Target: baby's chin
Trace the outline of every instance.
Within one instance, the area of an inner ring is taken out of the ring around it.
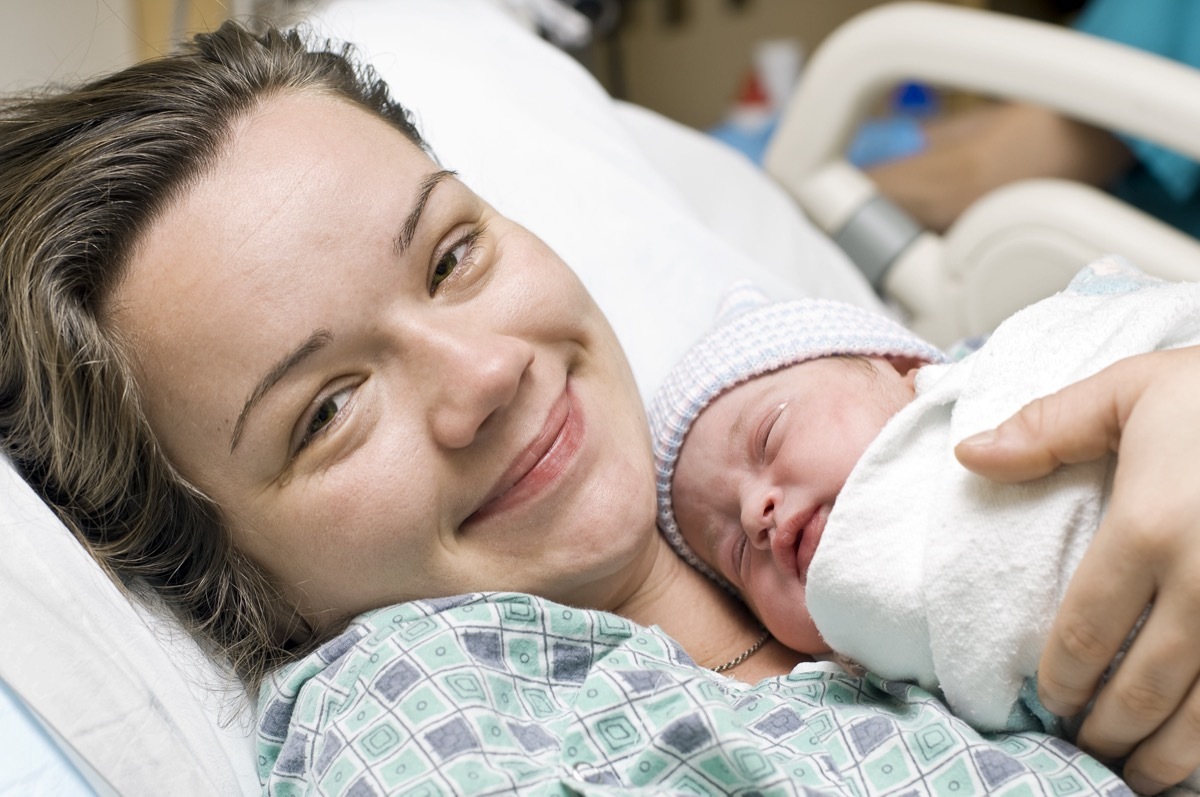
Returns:
[[[820,656],[832,653],[832,649],[813,626],[809,629],[786,628],[776,631],[768,627],[774,637],[784,645],[799,652],[814,656]]]
[[[819,656],[831,653],[832,649],[825,641],[817,629],[815,624],[802,605],[798,607],[793,606],[789,609],[775,605],[775,601],[761,603],[755,600],[752,595],[743,594],[743,600],[755,615],[776,640],[795,651],[814,656]]]

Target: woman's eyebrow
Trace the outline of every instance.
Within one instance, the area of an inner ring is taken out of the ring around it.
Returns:
[[[259,382],[245,403],[234,426],[231,438],[230,453],[232,455],[239,443],[247,419],[251,411],[272,388],[286,376],[288,372],[310,356],[333,342],[333,333],[326,329],[319,329],[312,332],[306,340],[278,361]]]
[[[400,255],[408,248],[415,234],[420,218],[430,194],[439,183],[446,178],[456,176],[456,172],[449,170],[440,170],[425,177],[421,183],[412,209],[406,217],[399,232],[394,240],[393,246],[395,254]]]
[[[333,333],[326,329],[317,329],[306,340],[275,364],[259,382],[245,403],[235,423],[231,437],[230,454],[234,453],[240,441],[247,420],[251,412],[270,390],[284,378],[288,372],[308,357],[333,342]],[[412,207],[393,242],[394,251],[400,255],[408,248],[415,234],[421,215],[434,188],[446,178],[457,176],[456,172],[449,170],[440,170],[426,176],[420,184]]]

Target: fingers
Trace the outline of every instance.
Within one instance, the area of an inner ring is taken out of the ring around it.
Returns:
[[[1155,794],[1187,777],[1200,763],[1200,694],[1194,682],[1200,659],[1188,634],[1182,633],[1174,612],[1156,606],[1111,680],[1101,691],[1094,709],[1081,730],[1077,741],[1081,747],[1104,758],[1119,758],[1128,755],[1124,775],[1134,789],[1142,794]]]
[[[1072,716],[1080,712],[1092,698],[1105,671],[1119,651],[1155,591],[1156,581],[1140,556],[1130,550],[1129,538],[1118,519],[1110,515],[1104,522],[1072,578],[1051,629],[1038,669],[1039,698],[1047,709],[1060,716]]]
[[[1136,638],[1110,680],[1102,689],[1078,736],[1080,745],[1105,758],[1122,758],[1161,727],[1183,706],[1192,689],[1200,663],[1200,652],[1175,609],[1165,606],[1154,606]],[[1188,771],[1200,762],[1200,744],[1195,744],[1189,752]]]
[[[1061,465],[1092,460],[1117,449],[1125,420],[1153,371],[1154,365],[1146,357],[1121,361],[1089,378],[1032,402],[995,429],[963,440],[955,449],[956,456],[965,467],[988,478],[1003,482],[1023,481],[1045,475]]]
[[[1194,680],[1200,666],[1192,641],[1179,632],[1181,625],[1156,606],[1145,626],[1140,632],[1127,658],[1117,670],[1112,682],[1104,687],[1095,706],[1100,715],[1092,714],[1081,730],[1079,744],[1104,756],[1108,750],[1117,755],[1130,754],[1123,773],[1130,786],[1142,794],[1156,794],[1186,778],[1200,766],[1200,690]],[[1164,614],[1160,623],[1154,615]]]
[[[1129,598],[1140,603],[1149,591],[1154,591],[1149,612],[1110,681],[1102,687],[1077,739],[1081,746],[1103,757],[1119,758],[1130,754],[1125,772],[1140,793],[1157,793],[1163,786],[1172,785],[1200,766],[1200,690],[1196,687],[1200,666],[1200,583],[1200,553],[1187,544],[1198,537],[1186,524],[1195,522],[1197,508],[1168,505],[1168,485],[1160,482],[1156,491],[1145,493],[1150,508],[1137,514],[1138,528],[1128,526],[1135,518],[1112,519],[1103,532],[1124,541],[1114,546],[1112,557],[1129,563],[1124,568],[1112,570],[1114,596],[1127,589]],[[1134,483],[1144,491],[1151,488],[1121,473],[1116,484],[1124,490]],[[1153,449],[1156,457],[1170,456],[1173,444],[1161,444]],[[1113,626],[1124,627],[1127,615],[1114,615]],[[1094,617],[1101,618],[1109,608],[1097,605]],[[1190,534],[1176,534],[1181,522]],[[1179,435],[1180,442],[1191,448],[1186,435]],[[1130,584],[1139,584],[1141,592],[1133,593]],[[1130,570],[1142,570],[1141,577],[1130,574]]]
[[[1200,763],[1200,695],[1194,687],[1187,699],[1163,726],[1153,735],[1138,746],[1126,763],[1123,774],[1132,789],[1142,794],[1156,794],[1188,777]]]
[[[1047,707],[1065,714],[1083,707],[1092,683],[1105,672],[1105,650],[1119,648],[1148,602],[1152,601],[1148,615],[1110,681],[1103,685],[1077,739],[1081,745],[1103,757],[1129,757],[1125,772],[1139,791],[1152,794],[1180,780],[1200,765],[1200,692],[1196,687],[1200,664],[1200,491],[1196,490],[1194,462],[1200,447],[1200,426],[1191,408],[1200,389],[1200,370],[1193,351],[1162,360],[1170,365],[1170,377],[1144,389],[1124,423],[1108,513],[1073,579],[1038,671]]]
[[[1118,454],[1108,511],[1074,576],[1054,622],[1038,670],[1039,695],[1048,709],[1063,716],[1077,714],[1095,695],[1095,703],[1078,736],[1081,745],[1103,757],[1129,756],[1124,774],[1137,791],[1153,794],[1189,775],[1200,763],[1200,500],[1195,463],[1200,444],[1200,346],[1134,357],[1120,362],[1090,378],[1028,405],[997,429],[962,442],[955,451],[964,467],[1001,482],[1036,478],[1064,464],[1092,459],[1114,450]],[[1151,610],[1109,683],[1094,692],[1113,657],[1121,649],[1148,603]]]
[[[1191,510],[1179,504],[1181,484],[1166,482],[1150,464],[1190,453],[1171,451],[1175,445],[1191,446],[1177,431],[1168,442],[1159,429],[1151,433],[1144,426],[1156,413],[1140,413],[1127,419],[1107,512],[1072,579],[1052,627],[1039,667],[1039,696],[1049,710],[1064,717],[1080,712],[1092,697],[1100,680],[1150,602],[1157,601],[1111,682],[1103,688],[1078,740],[1103,757],[1121,757],[1161,724],[1187,692],[1200,665],[1200,622],[1200,591],[1192,586],[1200,569],[1200,551],[1193,552],[1189,530]],[[1147,407],[1161,401],[1175,402],[1175,396],[1146,395]]]

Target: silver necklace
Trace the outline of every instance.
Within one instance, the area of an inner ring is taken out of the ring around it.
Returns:
[[[749,648],[733,659],[719,666],[708,668],[715,673],[721,673],[731,669],[739,665],[756,653],[771,639],[771,632],[763,627],[763,633]]]

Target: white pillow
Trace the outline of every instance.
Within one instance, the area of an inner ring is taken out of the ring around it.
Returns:
[[[708,327],[726,285],[738,279],[756,279],[772,296],[820,295],[879,305],[851,265],[799,215],[787,198],[739,154],[647,111],[614,103],[576,62],[529,33],[488,0],[335,0],[320,9],[312,25],[339,40],[356,42],[416,117],[440,159],[501,210],[539,234],[575,268],[608,314],[630,357],[643,394],[649,396],[677,356]],[[130,605],[7,464],[0,461],[0,595],[4,611],[0,675],[121,791],[130,794],[256,794],[258,789],[253,748],[244,725],[222,721],[245,719],[228,679],[179,631]]]
[[[741,153],[704,134],[635,104],[616,102],[616,112],[634,136],[640,150],[686,202],[703,227],[721,237],[738,250],[796,287],[806,296],[838,299],[891,314],[844,252],[814,226],[782,188],[764,177],[764,172]],[[677,334],[684,338],[693,330],[679,330]]]
[[[244,693],[204,659],[194,642],[179,630],[131,604],[5,460],[0,460],[0,600],[3,634],[0,676],[122,794],[235,795],[258,785]]]

